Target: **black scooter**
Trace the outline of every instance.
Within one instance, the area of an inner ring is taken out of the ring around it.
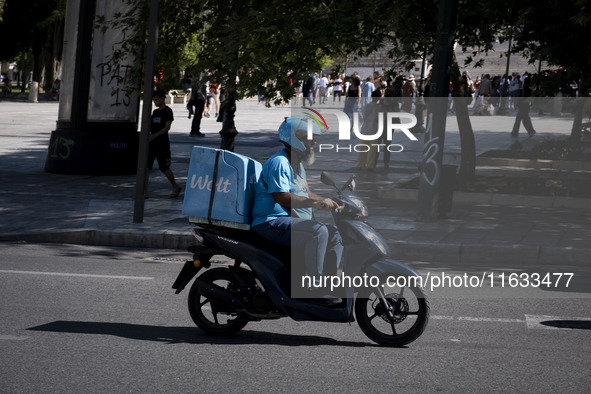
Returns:
[[[290,265],[291,251],[270,244],[252,232],[205,225],[192,229],[198,244],[189,248],[194,260],[186,262],[172,287],[180,293],[200,270],[206,269],[194,282],[190,289],[188,300],[189,312],[195,324],[207,333],[218,335],[230,335],[239,331],[252,321],[290,317],[295,320],[334,322],[352,322],[356,319],[362,331],[373,341],[383,346],[403,346],[416,340],[425,330],[429,317],[429,302],[420,285],[419,274],[408,266],[389,258],[389,248],[382,236],[363,220],[369,213],[363,200],[353,193],[355,185],[353,176],[340,189],[329,174],[322,172],[321,182],[336,188],[340,208],[333,212],[333,218],[343,240],[343,271],[329,278],[324,284],[332,286],[338,282],[343,301],[336,305],[323,305],[310,298],[291,298],[291,290],[300,276],[294,274]],[[216,255],[226,256],[235,261],[233,265],[212,267],[211,258]]]

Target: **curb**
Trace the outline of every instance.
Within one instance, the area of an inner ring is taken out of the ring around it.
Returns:
[[[145,232],[133,233],[126,231],[107,231],[82,229],[80,230],[70,230],[54,232],[45,232],[21,234],[0,235],[0,242],[24,242],[57,243],[73,244],[93,246],[102,246],[147,249],[180,249],[185,250],[195,242],[193,236],[187,232],[171,231],[166,231],[159,233],[153,233]]]
[[[591,199],[570,197],[550,197],[530,195],[487,193],[453,192],[453,201],[461,203],[481,204],[518,207],[523,206],[545,208],[564,208],[591,211]],[[387,186],[378,188],[378,199],[391,200],[418,201],[418,189],[400,189],[393,186]]]
[[[479,156],[476,160],[476,165],[483,167],[512,167],[536,169],[546,169],[569,170],[582,170],[591,171],[591,162],[579,161],[553,160],[531,159],[517,159],[501,158],[483,157]]]
[[[483,265],[505,267],[509,264],[539,264],[541,269],[543,265],[567,264],[578,264],[582,261],[588,260],[591,256],[591,248],[553,247],[547,247],[509,244],[505,245],[471,244],[464,243],[450,244],[396,241],[388,243],[391,250],[392,257],[398,260],[445,263],[457,263],[475,267]]]
[[[504,267],[508,264],[540,264],[544,265],[555,264],[576,264],[588,260],[591,256],[591,248],[553,247],[548,247],[508,244],[504,245],[473,244],[463,243],[450,244],[427,242],[392,241],[388,243],[393,258],[397,260],[416,261],[431,263],[458,263],[470,266],[483,265]],[[185,250],[196,242],[193,236],[185,232],[173,231],[167,231],[159,233],[140,232],[132,233],[125,231],[107,231],[82,229],[67,231],[4,235],[0,236],[0,242],[27,242],[72,244],[94,246],[124,247],[128,248]]]

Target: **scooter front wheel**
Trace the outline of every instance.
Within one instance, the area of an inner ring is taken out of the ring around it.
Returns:
[[[248,321],[241,319],[239,314],[234,313],[226,308],[214,299],[207,297],[200,292],[198,282],[195,281],[190,290],[188,298],[188,307],[192,319],[197,326],[209,334],[218,335],[231,335],[239,331],[247,325]],[[223,288],[230,292],[236,292],[238,286],[234,277],[230,271],[226,268],[215,268],[204,272],[204,273],[198,277],[201,281],[210,284],[214,284]]]
[[[429,317],[430,308],[428,298],[420,287],[389,287],[385,286],[378,288],[363,289],[359,294],[355,302],[355,317],[362,331],[373,341],[383,346],[401,347],[414,341],[422,334],[426,327]]]

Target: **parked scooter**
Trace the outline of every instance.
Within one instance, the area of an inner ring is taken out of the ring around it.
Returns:
[[[342,290],[345,296],[340,304],[328,306],[318,303],[310,298],[291,298],[292,274],[290,265],[291,253],[289,249],[273,246],[252,232],[205,225],[200,224],[193,232],[198,244],[189,248],[194,260],[186,262],[172,287],[180,293],[200,270],[207,269],[196,278],[190,289],[188,299],[189,312],[195,324],[207,333],[219,335],[230,335],[239,331],[252,321],[290,317],[295,320],[334,322],[358,322],[360,328],[370,339],[383,346],[403,346],[416,340],[425,330],[429,317],[429,300],[416,280],[420,275],[408,266],[389,258],[389,249],[385,239],[363,220],[368,216],[367,206],[361,198],[353,193],[355,186],[354,175],[340,189],[329,174],[322,172],[321,182],[336,188],[340,208],[333,212],[334,221],[342,237],[344,247],[341,278],[372,278],[371,286],[358,286],[354,282]],[[235,261],[233,265],[212,267],[211,258],[216,255],[226,256]]]

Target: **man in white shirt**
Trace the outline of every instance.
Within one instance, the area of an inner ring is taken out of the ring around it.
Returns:
[[[326,102],[327,94],[328,83],[329,83],[328,79],[325,73],[323,73],[318,83],[319,83],[319,102],[320,104],[324,104]]]

